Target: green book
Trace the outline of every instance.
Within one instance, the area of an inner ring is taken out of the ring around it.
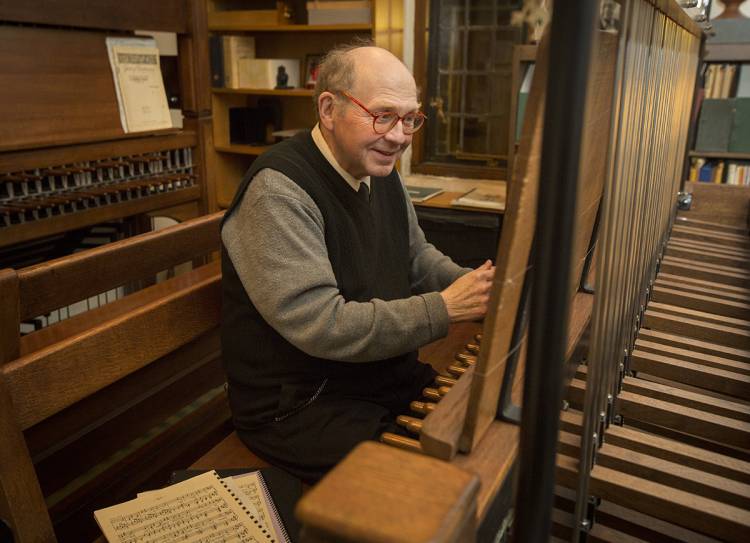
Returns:
[[[431,187],[419,187],[410,185],[406,185],[407,190],[409,195],[412,202],[417,202],[417,203],[426,201],[426,200],[444,192],[444,190],[439,188]]]
[[[729,152],[742,153],[750,153],[750,98],[737,98],[733,100],[735,103],[731,134],[728,147]]]
[[[734,99],[708,99],[703,101],[698,126],[695,149],[704,152],[728,152],[730,138],[732,130],[732,121],[734,113]]]

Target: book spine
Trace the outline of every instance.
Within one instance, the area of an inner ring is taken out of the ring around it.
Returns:
[[[282,539],[282,543],[291,543],[289,536],[277,510],[275,503],[271,497],[270,492],[261,472],[258,470],[258,478],[263,495],[263,498],[267,505],[272,517],[271,521],[280,537]]]
[[[225,87],[224,59],[223,52],[223,41],[222,36],[216,35],[212,35],[209,41],[211,73],[211,86],[215,88],[221,88]]]

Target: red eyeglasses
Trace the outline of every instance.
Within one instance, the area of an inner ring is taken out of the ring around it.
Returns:
[[[403,133],[407,135],[412,134],[421,128],[427,116],[420,111],[407,113],[403,116],[399,116],[395,111],[388,110],[378,113],[373,113],[363,105],[360,101],[353,97],[345,91],[340,91],[341,94],[357,105],[370,115],[373,119],[373,129],[378,134],[385,134],[394,128],[399,121],[402,121]]]

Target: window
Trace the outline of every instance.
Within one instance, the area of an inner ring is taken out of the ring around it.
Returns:
[[[426,53],[415,46],[415,71],[424,90],[424,108],[430,120],[415,146],[414,170],[423,172],[505,178],[508,157],[511,104],[511,84],[514,45],[523,43],[524,27],[511,25],[511,15],[522,7],[522,0],[430,0],[429,5],[429,39]],[[426,20],[427,5],[425,1],[423,19],[417,11],[417,20]],[[420,56],[426,59],[426,68],[423,61],[420,73]],[[417,36],[422,35],[416,28]]]

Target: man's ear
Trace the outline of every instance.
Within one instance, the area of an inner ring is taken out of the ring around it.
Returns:
[[[333,129],[335,110],[335,97],[332,93],[325,91],[318,98],[318,111],[320,124],[329,130]]]

